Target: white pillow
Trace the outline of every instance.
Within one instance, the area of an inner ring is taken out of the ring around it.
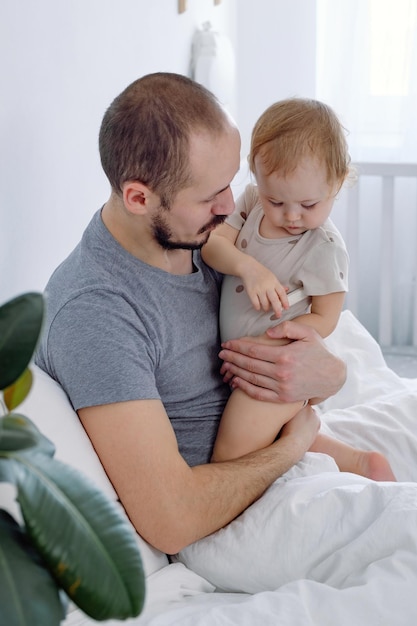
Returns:
[[[338,356],[344,360],[347,365],[347,380],[342,389],[335,395],[329,398],[320,405],[321,409],[325,411],[350,407],[357,404],[371,402],[376,398],[410,388],[410,381],[401,378],[387,366],[383,354],[379,345],[366,329],[349,310],[344,310],[341,315],[337,326],[333,333],[325,340],[327,347]]]
[[[113,501],[117,501],[117,495],[104,470],[85,431],[77,415],[60,385],[34,364],[31,368],[34,376],[34,383],[29,395],[23,403],[18,407],[17,411],[32,420],[43,434],[54,443],[56,449],[55,458],[75,467],[87,476]],[[169,563],[166,555],[152,547],[137,534],[137,540],[142,559],[145,575],[149,576]]]

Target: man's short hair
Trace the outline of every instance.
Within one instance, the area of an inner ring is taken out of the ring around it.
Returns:
[[[227,125],[227,115],[214,95],[201,85],[182,75],[171,73],[155,73],[144,76],[131,84],[111,103],[104,116],[99,133],[99,147],[102,166],[114,191],[120,195],[124,183],[128,181],[137,181],[146,185],[161,196],[161,204],[166,204],[176,193],[190,183],[189,140],[191,132],[202,130],[219,135]]]

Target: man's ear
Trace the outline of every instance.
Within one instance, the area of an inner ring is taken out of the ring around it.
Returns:
[[[149,209],[153,207],[155,203],[156,195],[145,184],[134,181],[130,182],[124,183],[122,191],[123,195],[123,199],[126,209],[133,214],[144,215]]]

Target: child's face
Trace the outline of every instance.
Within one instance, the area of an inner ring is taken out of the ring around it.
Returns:
[[[308,230],[314,229],[322,225],[328,217],[332,209],[335,198],[340,186],[339,184],[329,185],[326,179],[326,169],[314,157],[305,157],[300,163],[295,170],[285,177],[280,176],[278,171],[266,176],[262,162],[257,156],[255,160],[256,178],[258,186],[258,191],[265,215],[262,224],[263,233],[272,237],[289,235],[298,235]]]

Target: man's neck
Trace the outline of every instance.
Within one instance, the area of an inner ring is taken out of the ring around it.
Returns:
[[[182,275],[193,273],[192,251],[182,249],[164,250],[152,236],[143,219],[142,224],[139,216],[129,214],[118,201],[112,197],[104,206],[102,212],[102,220],[108,230],[120,245],[133,256],[150,265],[172,274]]]

